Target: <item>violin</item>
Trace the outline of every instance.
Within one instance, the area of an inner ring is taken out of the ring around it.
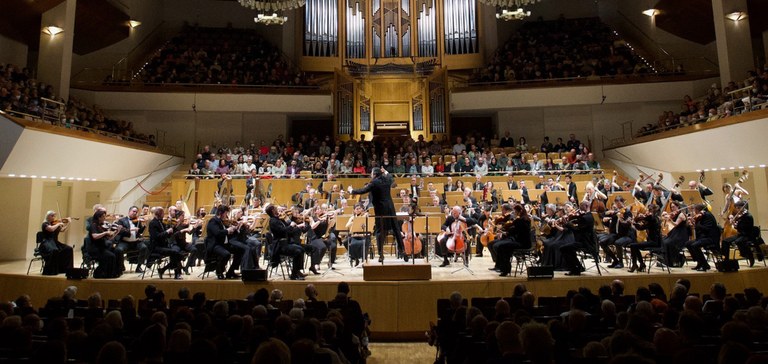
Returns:
[[[66,224],[70,223],[73,220],[80,220],[80,218],[75,218],[67,217],[69,218],[56,219],[50,224],[52,225],[56,225],[61,223]]]

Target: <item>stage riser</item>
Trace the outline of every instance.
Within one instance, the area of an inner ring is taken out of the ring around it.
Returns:
[[[410,337],[427,329],[429,322],[436,319],[436,299],[446,298],[454,291],[460,291],[466,298],[479,297],[510,296],[516,283],[523,283],[537,296],[563,296],[568,290],[584,286],[596,291],[598,287],[618,277],[625,282],[627,293],[633,293],[640,286],[646,286],[651,282],[659,283],[669,293],[676,280],[683,277],[692,280],[692,292],[708,293],[712,282],[723,282],[731,293],[740,292],[747,287],[755,287],[763,291],[768,291],[767,268],[743,270],[738,273],[696,272],[670,275],[659,273],[604,277],[595,276],[567,277],[560,275],[550,280],[527,280],[523,277],[490,279],[466,280],[379,282],[367,282],[351,281],[352,297],[360,302],[365,311],[369,312],[373,321],[371,329],[383,338],[396,338],[398,334]],[[208,298],[213,299],[243,298],[262,287],[270,290],[280,288],[288,299],[303,297],[307,282],[293,281],[274,281],[246,284],[240,281],[194,280],[181,281],[165,280],[95,280],[69,281],[65,278],[1,274],[0,283],[4,288],[0,293],[0,300],[12,300],[23,294],[31,294],[34,306],[43,306],[48,298],[61,295],[65,286],[74,285],[79,287],[78,297],[84,299],[92,292],[99,291],[104,299],[119,299],[128,294],[141,299],[145,285],[152,284],[165,291],[167,298],[175,297],[180,287],[188,287],[192,292],[205,291]],[[331,300],[335,296],[337,284],[343,277],[334,277],[332,281],[313,280],[322,300]]]

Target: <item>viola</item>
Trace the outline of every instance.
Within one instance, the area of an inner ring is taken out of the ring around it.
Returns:
[[[403,223],[402,230],[405,235],[404,244],[404,253],[407,255],[411,255],[422,251],[422,243],[420,239],[414,233],[413,228],[413,224],[407,220]]]

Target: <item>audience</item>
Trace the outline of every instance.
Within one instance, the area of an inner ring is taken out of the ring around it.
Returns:
[[[597,79],[603,76],[620,77],[628,75],[639,75],[648,73],[648,67],[619,36],[598,18],[561,19],[550,21],[537,20],[527,22],[506,41],[494,54],[488,66],[479,76],[479,82],[501,82],[572,78]]]
[[[307,84],[304,74],[294,69],[278,48],[270,44],[252,29],[210,28],[188,26],[177,36],[157,50],[138,75],[145,84],[194,84],[300,86]]]
[[[43,108],[45,103],[43,99],[58,100],[52,86],[35,80],[26,68],[20,70],[17,66],[0,64],[0,111],[21,113],[41,118],[45,112]],[[81,130],[146,144],[155,145],[154,136],[149,136],[135,131],[132,122],[110,118],[101,109],[94,105],[89,105],[71,95],[68,101],[59,100],[65,104],[64,114],[58,126],[75,130]],[[55,105],[47,105],[48,108],[55,108]]]
[[[21,296],[11,305],[1,305],[0,313],[0,362],[16,362],[33,357],[33,362],[158,363],[325,363],[363,363],[370,354],[367,347],[367,314],[363,314],[358,303],[349,298],[349,285],[342,281],[339,285],[339,297],[327,303],[331,310],[320,314],[315,310],[292,308],[289,313],[276,308],[268,308],[256,299],[263,294],[252,294],[245,300],[205,301],[203,292],[194,293],[193,299],[172,299],[169,306],[157,299],[158,290],[151,286],[146,289],[147,298],[139,300],[139,311],[128,312],[112,299],[105,309],[97,292],[88,297],[87,308],[78,305],[69,313],[56,307],[67,303],[59,297],[52,298],[39,314],[32,308],[29,296]],[[68,288],[63,297],[71,297],[73,289]],[[196,302],[202,295],[203,302],[199,306]],[[126,314],[134,319],[123,321]],[[361,328],[355,328],[355,322],[360,322]],[[151,300],[155,301],[151,306],[145,303]],[[307,291],[314,291],[313,285]]]
[[[557,303],[562,301],[558,296],[539,300],[539,305],[527,312],[516,298],[530,293],[523,285],[517,285],[511,297],[498,301],[510,303],[486,307],[469,307],[459,292],[454,292],[445,304],[437,304],[446,310],[438,312],[438,323],[429,342],[438,349],[436,363],[595,363],[724,363],[767,362],[768,330],[766,308],[768,303],[755,288],[744,289],[743,293],[730,294],[722,283],[714,283],[705,298],[707,307],[722,303],[722,310],[702,309],[702,299],[697,295],[688,295],[684,308],[668,303],[664,291],[657,283],[638,288],[634,296],[625,295],[623,282],[616,280],[609,286],[600,287],[599,295],[593,295],[587,287],[569,291],[567,296],[561,298],[570,300],[570,309]],[[686,289],[687,279],[675,284],[673,290]],[[485,333],[483,338],[475,339],[477,332]],[[506,315],[511,304],[512,315]]]

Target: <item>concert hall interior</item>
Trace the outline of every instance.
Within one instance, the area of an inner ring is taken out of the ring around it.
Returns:
[[[767,291],[763,233],[768,224],[768,36],[768,3],[758,0],[625,1],[604,0],[10,0],[0,14],[0,205],[0,284],[0,330],[14,324],[1,319],[19,313],[18,298],[28,294],[46,325],[55,319],[46,303],[74,284],[81,300],[98,291],[105,302],[136,297],[139,316],[165,310],[174,325],[174,308],[146,308],[145,287],[151,283],[172,299],[181,288],[205,293],[213,316],[215,300],[229,300],[230,311],[256,316],[254,292],[280,290],[286,299],[281,306],[270,301],[269,313],[299,315],[284,303],[304,297],[311,283],[324,305],[347,309],[348,293],[373,320],[357,335],[366,339],[350,362],[457,360],[471,357],[474,349],[450,351],[439,322],[449,320],[440,309],[455,291],[471,302],[462,335],[471,335],[470,312],[478,307],[491,323],[499,317],[490,299],[508,298],[513,310],[525,310],[518,284],[538,298],[527,318],[551,325],[554,318],[566,328],[574,294],[611,301],[634,317],[637,305],[597,293],[616,279],[639,301],[644,288],[660,286],[671,296],[681,279],[705,302],[721,282],[739,302],[739,312],[754,314],[747,302],[760,306],[765,323],[767,299],[749,300],[752,290]],[[569,353],[551,352],[557,363],[587,361],[587,344],[553,338]],[[375,345],[385,342],[423,342],[425,330],[434,346],[420,345],[418,360]],[[0,334],[0,360],[34,355],[6,348],[7,329]],[[681,329],[652,301],[656,327]],[[768,352],[767,335],[745,347],[751,359]],[[260,346],[241,348],[231,362],[250,362]],[[715,340],[721,339],[719,327],[743,317],[733,313],[717,317]],[[665,363],[680,352],[665,353],[657,343],[653,360]],[[142,351],[126,345],[129,362],[142,360]],[[607,338],[628,327],[626,321],[610,325]],[[500,359],[502,348],[492,348],[482,360]],[[142,330],[158,321],[147,315],[138,320]],[[699,351],[724,355],[719,342]],[[311,305],[300,314],[314,318],[318,311]],[[339,295],[339,282],[347,282],[352,291]],[[703,324],[712,330],[707,312],[698,312]],[[592,315],[603,317],[599,299]],[[536,361],[532,353],[521,350],[524,359]],[[81,353],[76,362],[96,360]],[[768,324],[752,331],[768,334]]]

